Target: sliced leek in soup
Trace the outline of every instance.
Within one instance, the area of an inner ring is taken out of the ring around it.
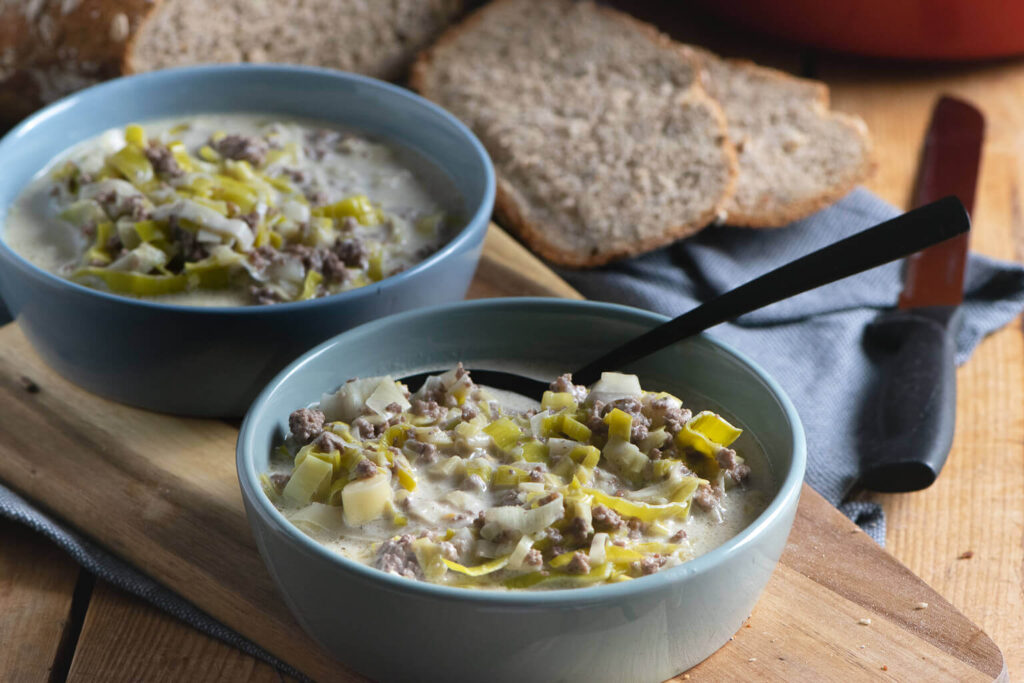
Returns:
[[[389,376],[351,380],[310,407],[296,409],[289,417],[290,434],[273,455],[271,468],[263,477],[264,492],[291,522],[320,543],[349,558],[410,579],[470,588],[509,589],[573,588],[631,580],[681,564],[734,536],[765,508],[770,477],[756,442],[719,414],[706,409],[695,413],[673,394],[643,390],[637,376],[606,372],[589,390],[563,374],[537,402],[478,385],[461,366],[431,378],[414,394]]]
[[[9,212],[5,233],[6,243],[32,263],[81,284],[118,294],[193,305],[237,305],[303,301],[368,285],[415,265],[442,246],[457,227],[458,200],[444,175],[411,153],[354,133],[307,122],[236,114],[203,116],[117,128],[77,145],[58,157],[27,188]]]

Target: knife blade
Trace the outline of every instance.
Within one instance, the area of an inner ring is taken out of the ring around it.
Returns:
[[[875,368],[875,392],[863,411],[861,423],[861,487],[886,492],[908,492],[927,488],[935,481],[948,456],[955,428],[955,338],[959,325],[968,242],[968,233],[909,256],[904,265],[904,286],[894,310],[882,313],[865,331],[865,346]],[[984,116],[970,103],[944,95],[935,106],[923,147],[913,199],[915,207],[953,193],[972,213],[984,135]]]

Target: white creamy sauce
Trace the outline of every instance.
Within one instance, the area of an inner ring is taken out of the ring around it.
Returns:
[[[468,485],[465,472],[445,475],[444,455],[431,465],[412,461],[417,484],[413,492],[396,491],[403,499],[400,505],[408,519],[407,524],[399,529],[386,517],[355,527],[345,525],[341,532],[305,523],[301,519],[307,506],[293,506],[279,499],[275,503],[283,513],[308,535],[324,546],[354,560],[374,565],[379,545],[397,534],[419,535],[470,526],[480,512],[495,506],[508,505],[509,488],[489,486],[482,490]],[[662,533],[644,532],[643,542],[663,542],[680,531],[685,531],[685,538],[678,542],[683,548],[676,563],[702,555],[719,546],[740,533],[765,509],[775,488],[772,473],[762,447],[747,430],[731,445],[750,468],[750,476],[740,485],[726,486],[718,509],[706,510],[693,503],[687,520],[665,519]],[[503,414],[520,413],[541,407],[536,401],[519,395],[485,387],[490,396],[501,403]],[[598,466],[594,471],[593,488],[611,493],[624,484],[613,474]],[[283,476],[290,475],[293,469],[293,460],[276,455],[267,474]],[[489,438],[485,438],[477,448],[462,448],[461,456],[470,462],[475,455],[488,453]],[[695,411],[711,407],[708,402],[698,399],[683,404]],[[470,587],[501,589],[500,584]],[[718,410],[735,424],[742,424]]]
[[[326,205],[354,195],[365,195],[388,216],[388,227],[356,227],[354,238],[381,239],[381,230],[389,231],[384,235],[387,275],[408,268],[442,245],[457,230],[463,206],[451,180],[431,163],[410,150],[372,140],[357,133],[322,122],[254,114],[218,114],[142,122],[148,139],[161,142],[182,141],[191,152],[205,144],[216,131],[255,137],[275,129],[282,144],[297,142],[303,150],[299,163],[269,163],[262,171],[268,176],[284,177],[284,167],[304,173],[303,182],[296,182],[314,205]],[[68,205],[68,197],[58,195],[51,173],[71,160],[87,173],[96,174],[103,168],[104,158],[125,146],[125,135],[122,129],[114,129],[75,145],[56,158],[31,181],[8,211],[1,238],[17,253],[38,267],[65,277],[80,265],[91,240],[80,228],[57,216]],[[236,289],[215,290],[197,289],[152,297],[160,302],[201,306],[240,305],[251,303],[247,292]],[[447,218],[437,234],[429,234],[415,227],[418,220],[441,214]],[[299,222],[309,217],[305,206],[286,206],[281,210]],[[318,130],[330,131],[329,143],[318,143],[308,136]]]
[[[720,521],[714,515],[695,506],[687,522],[671,527],[672,531],[685,530],[691,559],[707,553],[736,536],[754,521],[767,506],[774,485],[765,455],[757,441],[745,434],[734,446],[752,469],[744,488],[732,488],[725,492]],[[413,498],[416,502],[412,509],[420,510],[425,517],[410,516],[410,524],[399,532],[415,534],[446,528],[453,525],[442,518],[446,515],[481,511],[493,505],[504,491],[464,492],[468,506],[442,502],[448,493],[459,490],[459,477],[421,477]],[[299,525],[303,532],[324,546],[347,557],[372,565],[375,553],[372,546],[395,536],[396,530],[391,521],[382,519],[359,527],[347,528],[343,536],[308,525]],[[277,460],[268,472],[283,474],[291,473],[292,462]],[[302,508],[284,506],[281,511],[290,518]]]

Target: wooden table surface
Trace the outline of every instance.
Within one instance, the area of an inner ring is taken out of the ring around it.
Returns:
[[[983,628],[1002,649],[1011,677],[1024,675],[1024,330],[1019,319],[985,341],[959,373],[957,428],[952,455],[940,480],[927,491],[901,495],[862,494],[863,499],[881,501],[888,515],[887,549]],[[91,577],[47,541],[16,524],[0,520],[0,681],[66,680],[281,680],[279,672],[190,628],[140,600]],[[1020,187],[1024,165],[1024,59],[968,65],[899,65],[847,57],[825,56],[773,46],[731,31],[727,40],[704,40],[727,55],[748,57],[819,78],[831,85],[833,107],[863,116],[877,144],[878,172],[867,186],[898,207],[907,206],[918,154],[931,107],[941,93],[970,99],[987,114],[988,132],[975,211],[972,247],[978,253],[1024,261],[1024,215]],[[487,277],[474,284],[473,297],[527,291],[540,280],[573,294],[538,263],[532,269],[503,269],[500,254],[517,247],[497,232],[489,237]],[[693,26],[664,26],[669,31],[688,38]]]

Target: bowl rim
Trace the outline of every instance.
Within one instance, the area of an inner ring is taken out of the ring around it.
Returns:
[[[795,407],[781,386],[764,370],[744,354],[711,336],[703,334],[684,343],[705,343],[724,351],[752,371],[766,386],[780,404],[792,431],[792,463],[785,477],[779,482],[778,491],[764,511],[737,535],[705,554],[665,571],[646,576],[641,580],[595,586],[584,589],[558,589],[539,591],[472,590],[411,580],[386,573],[333,552],[306,535],[280,513],[263,493],[253,457],[255,425],[274,391],[314,359],[341,342],[347,334],[374,332],[393,324],[419,317],[485,308],[504,309],[535,308],[547,312],[586,309],[593,313],[623,321],[660,323],[668,320],[667,316],[627,306],[595,301],[533,297],[515,297],[477,300],[413,310],[366,323],[333,337],[308,351],[284,368],[257,396],[243,420],[236,445],[236,469],[248,515],[258,514],[266,525],[282,533],[290,543],[331,563],[347,574],[379,585],[383,589],[416,597],[458,602],[478,606],[509,607],[568,607],[625,599],[662,590],[681,579],[720,568],[775,526],[791,507],[795,508],[801,491],[806,463],[806,442],[803,426]]]
[[[10,248],[0,231],[0,261],[6,261],[31,277],[41,280],[51,287],[65,287],[79,294],[155,312],[160,311],[208,316],[235,315],[246,316],[293,312],[341,304],[347,301],[378,296],[463,251],[488,227],[496,196],[496,176],[491,159],[480,141],[470,129],[447,110],[408,89],[371,77],[329,68],[300,65],[239,63],[179,67],[115,78],[70,94],[33,113],[0,138],[0,161],[8,148],[31,141],[35,127],[50,119],[63,116],[98,99],[131,96],[134,89],[141,86],[157,87],[162,83],[205,76],[233,81],[262,74],[280,78],[328,78],[357,83],[389,93],[451,126],[468,142],[477,163],[483,167],[485,186],[482,198],[472,209],[464,227],[434,253],[406,270],[366,286],[311,300],[260,305],[230,306],[193,306],[133,298],[84,286],[49,272],[35,265]],[[220,109],[210,113],[231,112],[236,110]],[[4,208],[9,209],[17,196]],[[447,172],[439,163],[429,160]]]

